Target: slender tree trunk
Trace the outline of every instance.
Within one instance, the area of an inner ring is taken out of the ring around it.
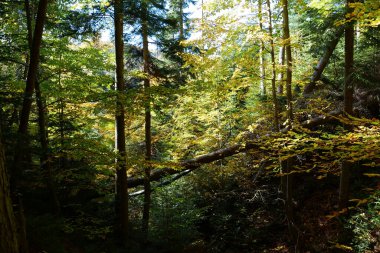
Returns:
[[[267,0],[267,4],[269,20],[269,32],[271,49],[270,54],[271,54],[272,68],[272,81],[271,79],[272,85],[272,98],[273,102],[274,118],[274,128],[277,133],[279,131],[279,127],[278,112],[279,112],[278,105],[276,90],[276,70],[275,53],[273,36],[272,17],[271,5],[270,0]]]
[[[291,130],[293,123],[292,95],[292,90],[291,86],[292,82],[292,65],[291,42],[289,27],[288,6],[288,0],[282,0],[283,12],[283,33],[285,45],[286,61],[286,86],[287,108],[287,116],[288,126]],[[293,159],[292,157],[285,160],[286,165],[285,168],[286,178],[284,178],[285,198],[286,215],[288,220],[288,225],[289,231],[293,241],[296,241],[297,235],[295,220],[293,199],[294,177],[291,173],[293,166]]]
[[[146,76],[144,80],[145,106],[145,159],[147,163],[144,168],[145,172],[144,193],[144,205],[143,210],[142,229],[144,234],[145,240],[147,240],[149,231],[149,221],[151,201],[151,190],[150,179],[151,169],[149,163],[151,159],[152,150],[151,137],[151,113],[150,100],[151,98],[150,93],[149,64],[149,57],[148,34],[148,12],[146,2],[143,6],[142,15],[142,28],[143,48],[144,72]]]
[[[26,146],[27,146],[27,132],[31,108],[36,81],[38,69],[39,60],[40,56],[40,48],[42,40],[42,35],[44,27],[44,23],[46,18],[46,14],[48,2],[47,0],[40,0],[38,8],[36,23],[30,53],[30,60],[27,74],[26,85],[21,113],[19,126],[18,131],[18,137],[16,145],[14,158],[14,162],[11,173],[11,185],[12,189],[18,187],[16,182],[20,176],[22,172],[22,163],[25,159],[25,154],[28,153]]]
[[[353,91],[354,87],[353,76],[354,71],[353,67],[354,61],[354,31],[352,23],[347,23],[345,30],[345,68],[344,91],[344,109],[345,113],[352,115],[353,111]],[[349,9],[348,4],[355,2],[352,0],[347,0],[347,9]]]
[[[336,32],[334,37],[333,40],[328,43],[326,50],[324,54],[319,61],[313,73],[309,83],[305,86],[303,93],[305,95],[309,94],[310,93],[315,89],[317,80],[320,80],[322,74],[325,68],[328,64],[331,57],[342,35],[343,35],[344,29],[343,27],[340,27]]]
[[[183,0],[179,0],[179,39],[181,43],[184,39],[184,22],[183,15],[184,17],[183,10],[183,4],[184,6]]]
[[[5,162],[4,149],[2,145],[1,137],[0,138],[0,252],[9,253],[20,253],[20,247],[18,239],[17,226],[16,219],[13,211],[13,207],[11,198],[8,178],[8,174],[5,167]],[[1,131],[0,135],[1,136]]]
[[[23,168],[23,162],[25,162],[25,157],[30,153],[27,148],[28,144],[28,139],[27,135],[28,131],[28,126],[31,108],[37,76],[42,38],[47,9],[48,0],[40,0],[39,2],[33,38],[31,42],[30,56],[23,102],[21,111],[17,142],[15,148],[14,159],[11,174],[11,183],[13,202],[18,204],[18,210],[15,210],[15,213],[18,218],[19,244],[20,253],[28,253],[28,246],[26,238],[25,220],[21,196],[19,193],[19,180],[22,174]]]
[[[30,152],[27,150],[28,142],[27,132],[34,90],[37,76],[40,53],[40,48],[42,40],[42,35],[44,27],[44,23],[46,18],[47,4],[47,0],[40,0],[38,8],[37,16],[33,39],[29,43],[31,42],[30,56],[30,60],[27,73],[26,83],[26,87],[24,93],[23,105],[22,106],[18,131],[18,136],[15,150],[14,161],[11,173],[11,185],[12,189],[17,188],[17,182],[22,172],[22,167],[25,167],[26,158]],[[28,36],[28,40],[31,40],[30,36]]]
[[[44,23],[46,18],[46,13],[48,2],[48,0],[40,0],[38,8],[36,23],[34,33],[31,50],[30,61],[28,72],[24,97],[21,113],[20,123],[18,132],[22,135],[27,134],[27,131],[33,96],[34,91],[36,82],[40,53],[40,47],[42,39],[42,35],[44,27]]]
[[[345,62],[344,97],[344,112],[348,115],[352,115],[353,111],[353,91],[354,87],[353,76],[354,71],[353,67],[354,61],[354,30],[352,22],[346,24],[345,31]],[[349,191],[351,171],[352,164],[346,160],[342,162],[342,169],[340,179],[339,205],[339,208],[343,208],[347,207],[349,196]],[[352,11],[348,4],[356,2],[353,0],[347,0],[346,5],[347,12]],[[349,129],[351,126],[344,126]]]
[[[52,206],[55,214],[59,214],[60,210],[60,204],[57,196],[56,191],[55,185],[52,173],[49,155],[48,150],[48,136],[46,128],[46,112],[45,107],[43,103],[40,88],[39,83],[36,79],[35,88],[36,99],[38,111],[38,120],[40,140],[42,151],[40,158],[41,168],[42,166],[43,171],[47,173],[47,183],[49,191],[51,195]],[[30,4],[29,0],[24,0],[25,6],[27,24],[29,49],[31,50],[32,46],[33,37],[32,28],[32,18],[31,13]],[[27,57],[27,64],[29,63],[28,61],[29,57]],[[26,69],[26,75],[27,73],[27,67]]]
[[[266,95],[265,74],[265,67],[264,48],[264,43],[263,39],[261,39],[260,44],[260,52],[259,50],[260,56],[260,91],[261,95]],[[262,8],[262,0],[259,0],[258,3],[258,7],[259,25],[261,33],[263,33],[263,27]]]
[[[117,91],[116,110],[116,149],[118,152],[118,157],[116,161],[116,200],[115,207],[117,218],[117,222],[118,230],[120,230],[124,243],[127,239],[128,225],[128,199],[127,176],[126,156],[125,133],[125,115],[123,99],[123,93],[125,92],[124,73],[124,55],[123,32],[123,0],[115,0],[114,5],[115,48],[116,58],[116,87]]]
[[[42,170],[46,173],[46,179],[47,185],[51,199],[51,203],[54,214],[58,215],[60,212],[60,203],[58,198],[51,166],[49,153],[48,134],[46,128],[46,112],[44,102],[43,104],[39,83],[38,85],[38,81],[35,88],[36,92],[36,98],[38,110],[38,116],[39,134],[42,152],[40,158],[40,162]]]
[[[287,117],[290,125],[289,126],[291,127],[293,119],[292,93],[292,87],[291,89],[292,79],[292,62],[291,43],[289,27],[288,6],[288,1],[286,0],[282,0],[283,10],[283,29],[285,46],[286,60],[286,85],[287,107]]]
[[[283,64],[284,66],[285,58],[285,46],[281,46],[279,52],[279,65],[281,68],[278,74],[278,76],[277,78],[279,82],[277,93],[282,95],[283,93],[284,74],[284,72],[282,69]]]

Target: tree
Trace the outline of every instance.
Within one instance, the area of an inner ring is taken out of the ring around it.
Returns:
[[[5,166],[5,162],[4,149],[0,137],[0,252],[14,253],[18,253],[20,252],[18,235],[17,230],[16,219],[13,210],[12,202],[10,193],[10,189],[8,179],[8,175]]]
[[[260,78],[261,76],[260,85],[260,89],[261,95],[266,95],[266,89],[265,80],[266,76],[265,71],[265,57],[264,52],[265,46],[264,48],[264,43],[263,39],[261,39],[260,46],[260,53],[259,51],[260,57]],[[259,26],[260,30],[262,33],[264,32],[263,27],[263,20],[262,5],[262,1],[260,0],[258,2],[258,12]]]
[[[291,40],[289,27],[288,0],[282,0],[283,14],[283,39],[285,44],[286,62],[286,86],[287,108],[287,121],[289,129],[291,129],[293,125],[293,121],[294,117],[293,113],[292,82],[292,63],[293,65],[291,46]],[[293,192],[294,182],[294,176],[291,172],[293,168],[293,156],[281,161],[281,166],[283,169],[283,171],[286,175],[282,177],[282,185],[284,190],[285,196],[285,202],[286,214],[288,221],[289,227],[289,231],[293,240],[297,239],[296,238],[296,230],[294,216]]]
[[[347,22],[345,29],[345,63],[344,86],[344,113],[348,116],[353,114],[353,100],[354,80],[353,76],[354,72],[353,66],[354,62],[354,30],[352,22]],[[349,197],[349,191],[351,171],[352,164],[346,160],[343,160],[340,178],[339,201],[339,208],[343,208],[347,206]],[[352,0],[346,0],[346,7],[347,13],[350,13],[350,4],[355,2]],[[350,125],[346,125],[346,128],[350,129]]]
[[[116,107],[116,149],[118,153],[118,157],[116,161],[116,201],[115,206],[117,218],[117,224],[120,230],[123,241],[127,240],[128,226],[128,196],[127,179],[126,156],[125,131],[125,114],[123,98],[123,93],[125,92],[124,69],[124,54],[123,31],[123,0],[115,0],[114,5],[114,17],[115,39],[116,69],[116,88],[117,92]]]
[[[30,53],[30,59],[26,84],[24,95],[23,103],[20,116],[20,121],[18,130],[18,134],[19,134],[16,146],[16,150],[14,160],[14,164],[12,172],[11,182],[16,182],[17,178],[21,175],[20,160],[24,158],[22,158],[21,150],[25,150],[24,144],[28,142],[26,142],[30,112],[31,112],[31,108],[32,102],[37,76],[38,67],[40,55],[40,50],[44,25],[45,21],[48,2],[47,0],[41,0],[39,3],[33,38]]]
[[[267,0],[267,4],[269,21],[269,31],[270,41],[269,39],[270,45],[270,51],[272,67],[272,81],[271,79],[272,87],[272,93],[274,121],[273,120],[275,132],[276,131],[277,133],[279,130],[279,122],[278,115],[279,111],[277,98],[276,83],[276,68],[275,55],[274,42],[273,35],[272,14],[270,0]],[[281,83],[281,78],[280,81]]]
[[[49,191],[51,195],[51,201],[53,210],[55,214],[59,214],[60,210],[60,204],[58,199],[54,181],[52,173],[51,162],[51,158],[49,154],[48,139],[48,133],[46,129],[46,106],[43,101],[41,93],[40,85],[36,77],[35,90],[36,100],[38,111],[38,121],[40,141],[42,151],[41,153],[40,160],[41,168],[48,173],[46,179]],[[29,0],[25,0],[25,9],[27,25],[27,34],[28,44],[30,52],[31,52],[33,40],[32,22],[32,18],[30,2]],[[29,55],[27,55],[26,59],[29,60]],[[25,73],[27,73],[27,69],[25,67]],[[28,66],[30,62],[26,62]]]
[[[316,87],[316,83],[321,77],[324,69],[325,69],[329,62],[330,58],[332,55],[344,31],[344,27],[339,27],[335,33],[333,39],[327,44],[326,49],[326,50],[323,55],[320,59],[312,75],[309,83],[304,87],[304,92],[303,90],[304,95],[311,93],[315,88]]]
[[[148,237],[150,209],[151,203],[151,195],[150,174],[151,172],[150,163],[152,156],[152,147],[151,118],[151,110],[150,79],[149,74],[150,76],[149,66],[150,61],[148,41],[148,4],[144,1],[142,1],[141,20],[141,28],[143,43],[143,70],[145,75],[144,82],[144,94],[145,102],[144,100],[145,118],[145,156],[146,164],[144,170],[145,174],[144,193],[144,202],[142,222],[142,228],[144,235],[146,241]]]

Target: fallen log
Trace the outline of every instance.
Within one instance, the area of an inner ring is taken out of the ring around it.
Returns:
[[[237,144],[221,149],[187,160],[180,162],[175,166],[181,169],[165,168],[159,169],[152,171],[150,178],[151,181],[157,181],[167,176],[176,174],[182,172],[186,170],[187,174],[196,169],[200,167],[201,165],[206,164],[250,150],[255,149],[259,149],[260,145],[257,142],[249,141]],[[321,115],[306,121],[300,124],[300,127],[310,129],[333,121],[337,121],[337,117],[343,113],[339,110],[337,110],[325,115]],[[144,184],[144,177],[135,177],[133,178],[129,178],[127,182],[129,188],[133,188]],[[289,132],[289,128],[285,128],[280,131],[283,133]]]
[[[327,44],[325,53],[324,54],[320,59],[310,79],[310,81],[304,88],[303,95],[307,95],[313,92],[313,91],[316,87],[316,82],[321,79],[322,74],[324,70],[328,64],[331,57],[338,43],[344,32],[344,28],[343,26],[338,28],[338,29],[335,33],[333,39]]]

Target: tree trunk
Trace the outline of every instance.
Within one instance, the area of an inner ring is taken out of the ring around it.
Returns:
[[[288,123],[290,128],[293,120],[292,93],[291,85],[292,83],[292,64],[291,43],[289,27],[288,6],[288,1],[286,0],[282,0],[283,10],[283,28],[285,48],[286,58],[286,85],[287,107],[287,117],[289,122]]]
[[[344,29],[343,27],[340,27],[336,32],[334,37],[333,40],[328,43],[326,50],[324,54],[319,61],[313,73],[309,83],[305,86],[303,93],[305,95],[309,94],[310,93],[315,89],[317,80],[320,80],[322,74],[325,68],[328,64],[330,59],[342,35],[343,35]]]
[[[285,58],[285,47],[283,46],[281,46],[279,52],[279,65],[281,68],[278,74],[278,76],[277,78],[279,82],[277,93],[282,95],[283,93],[284,71],[282,69],[283,64],[284,66]]]
[[[266,95],[265,75],[265,68],[264,49],[264,43],[263,39],[261,39],[260,44],[260,52],[259,50],[260,58],[260,94],[262,95]],[[260,32],[263,33],[263,29],[262,10],[262,0],[259,0],[258,3],[258,10],[259,24]]]
[[[28,35],[28,41],[31,42],[29,66],[28,67],[23,103],[21,111],[17,142],[15,148],[14,158],[11,173],[11,185],[13,202],[18,204],[17,209],[15,209],[15,214],[17,213],[19,236],[19,246],[20,252],[25,253],[29,252],[26,238],[25,221],[22,202],[19,192],[19,183],[23,170],[25,164],[26,158],[30,153],[27,149],[28,145],[28,136],[27,138],[29,120],[34,91],[36,83],[39,62],[42,37],[47,10],[48,0],[40,0],[38,6],[37,15],[34,32],[32,39]],[[27,6],[28,2],[24,4]]]
[[[46,178],[49,191],[51,195],[51,201],[53,210],[55,214],[60,214],[60,204],[57,195],[54,181],[52,173],[51,167],[48,150],[48,136],[46,128],[46,113],[44,103],[43,104],[39,83],[36,77],[35,89],[36,99],[38,111],[38,120],[40,140],[42,152],[40,157],[40,161],[41,167],[46,174],[47,172],[47,178]],[[27,24],[28,36],[28,44],[31,52],[33,38],[32,27],[32,19],[29,0],[25,0],[25,7]],[[28,61],[29,57],[27,57],[27,64],[29,64]],[[27,74],[27,67],[26,72]]]
[[[179,0],[179,39],[181,43],[184,39],[184,29],[183,10],[184,0]],[[182,45],[181,48],[182,50]]]
[[[41,167],[44,173],[46,173],[46,179],[47,187],[49,191],[51,199],[51,204],[54,214],[58,215],[60,212],[60,203],[58,198],[56,189],[53,175],[50,160],[48,138],[48,134],[46,128],[46,112],[44,102],[43,104],[39,83],[37,82],[35,87],[38,112],[38,117],[39,133],[40,141],[42,152],[40,156],[40,161]]]
[[[13,209],[10,193],[10,189],[8,179],[8,175],[5,166],[5,161],[4,150],[0,137],[0,252],[9,253],[20,253],[19,244],[17,230],[16,219],[14,214]]]
[[[279,132],[279,128],[278,111],[279,113],[278,104],[276,90],[276,70],[275,53],[273,35],[272,18],[272,14],[270,0],[267,0],[267,4],[269,20],[269,32],[271,49],[270,54],[271,54],[272,68],[272,78],[271,83],[272,81],[272,101],[273,99],[274,121],[273,120],[275,132]]]
[[[293,120],[292,97],[292,91],[291,87],[292,81],[292,64],[291,43],[289,27],[288,6],[288,0],[282,0],[283,10],[283,29],[285,46],[286,56],[286,86],[287,108],[287,114],[288,128],[291,129],[293,124]],[[285,194],[285,204],[286,214],[288,221],[288,226],[291,237],[294,242],[295,242],[297,238],[295,221],[294,218],[293,191],[294,185],[294,177],[291,173],[293,166],[293,158],[288,158],[286,161],[286,173],[284,182],[286,182],[286,186],[282,187],[286,189]]]
[[[115,0],[114,5],[114,17],[115,39],[116,67],[116,87],[117,91],[116,108],[116,115],[115,119],[116,123],[116,149],[118,152],[118,157],[116,160],[116,194],[115,209],[117,217],[117,230],[120,230],[121,235],[124,242],[127,240],[128,224],[128,198],[127,177],[125,131],[125,115],[123,99],[123,93],[125,92],[124,73],[124,55],[123,32],[123,4],[122,0]]]
[[[34,91],[36,82],[38,67],[40,55],[40,48],[42,40],[42,37],[48,2],[47,0],[40,0],[38,8],[36,23],[30,53],[30,61],[27,74],[26,86],[25,90],[18,131],[18,136],[16,145],[15,149],[14,162],[12,167],[11,176],[11,185],[12,189],[17,188],[17,181],[20,177],[22,172],[22,162],[25,162],[25,157],[28,152],[26,147],[28,143],[27,139],[27,132],[33,96]]]
[[[354,87],[353,78],[354,68],[353,70],[354,58],[354,31],[352,23],[347,23],[345,30],[345,68],[344,91],[344,109],[345,113],[352,115],[353,109],[353,91]],[[347,0],[347,4],[346,8],[349,10],[348,4],[355,2],[352,0]]]
[[[144,82],[145,104],[145,146],[146,150],[145,155],[146,164],[144,170],[145,174],[144,189],[144,204],[143,209],[142,228],[144,236],[145,242],[148,238],[149,228],[149,221],[151,201],[151,190],[150,179],[151,169],[149,163],[151,159],[152,150],[151,135],[151,113],[150,100],[151,98],[150,93],[149,64],[149,57],[148,34],[148,14],[147,5],[148,4],[144,3],[142,11],[142,19],[141,17],[142,27],[143,48],[144,70],[145,76]]]
[[[24,136],[27,132],[28,125],[31,108],[32,103],[32,99],[35,87],[37,75],[40,53],[40,48],[42,39],[42,35],[44,27],[44,23],[46,18],[46,13],[48,2],[48,0],[40,0],[38,8],[37,16],[34,33],[31,50],[30,57],[30,61],[26,83],[26,85],[21,113],[20,123],[18,133]]]
[[[345,31],[345,68],[344,91],[344,111],[346,115],[352,115],[353,111],[353,91],[354,87],[353,78],[354,68],[353,70],[354,58],[354,32],[353,23],[351,22],[346,24]],[[344,208],[348,206],[350,180],[352,164],[347,161],[343,161],[340,179],[339,200],[339,208]],[[355,2],[352,0],[347,0],[346,7],[348,14],[351,10],[349,4]],[[350,128],[349,126],[345,126],[346,128]]]

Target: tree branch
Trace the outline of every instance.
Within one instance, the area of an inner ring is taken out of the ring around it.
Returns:
[[[151,175],[150,177],[151,181],[157,181],[166,176],[172,175],[186,171],[185,175],[205,164],[211,163],[218,160],[235,155],[236,154],[248,151],[254,149],[259,149],[260,145],[256,142],[250,141],[245,142],[237,144],[202,155],[179,163],[178,166],[183,169],[163,168],[152,171]],[[332,122],[337,121],[337,116],[341,115],[342,112],[340,110],[336,110],[326,115],[322,115],[306,121],[300,124],[301,127],[310,129],[324,124]],[[128,178],[128,188],[136,187],[144,184],[144,178],[140,177],[135,177],[133,178]],[[285,128],[280,131],[283,133],[289,132],[289,128]]]

